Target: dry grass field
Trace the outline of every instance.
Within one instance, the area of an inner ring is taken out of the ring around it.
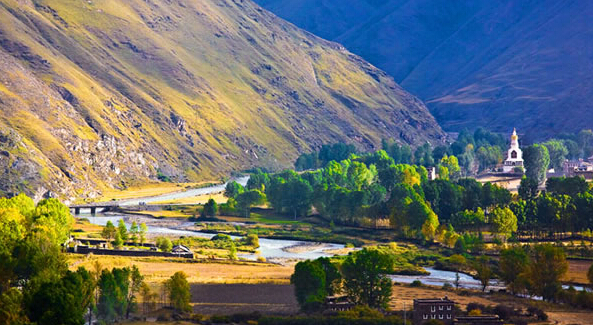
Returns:
[[[293,271],[293,266],[285,266],[270,264],[244,262],[228,263],[214,261],[210,262],[202,262],[190,261],[180,258],[130,257],[100,256],[89,256],[68,254],[70,269],[75,269],[81,266],[91,270],[96,260],[105,268],[122,267],[136,265],[149,283],[161,283],[178,271],[182,271],[187,274],[189,283],[216,283],[220,284],[231,283],[248,283],[253,284],[264,283],[289,284],[289,278]]]
[[[160,201],[152,203],[157,205],[176,204],[188,204],[186,205],[195,204],[204,204],[211,198],[215,200],[219,204],[226,203],[228,199],[221,193],[217,193],[213,194],[209,194],[183,198],[165,201]]]
[[[104,188],[100,200],[101,201],[122,200],[127,199],[133,199],[145,197],[149,197],[171,193],[182,191],[190,188],[194,188],[205,185],[219,183],[215,181],[203,181],[205,182],[189,183],[177,183],[161,182],[149,183],[135,186],[131,186],[124,190],[120,190],[109,188]]]

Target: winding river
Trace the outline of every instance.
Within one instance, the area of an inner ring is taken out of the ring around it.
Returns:
[[[329,251],[344,248],[344,245],[329,243],[312,243],[304,241],[260,238],[259,255],[251,254],[240,254],[239,257],[250,260],[254,260],[259,256],[263,256],[269,261],[277,261],[309,259],[315,259],[319,257],[328,257],[334,255]],[[147,223],[148,233],[154,235],[192,236],[211,239],[215,234],[189,230],[195,223],[189,222],[178,223],[174,226],[166,224],[161,224],[153,218],[142,216],[106,213],[106,214],[99,213],[94,216],[87,214],[82,214],[76,217],[88,219],[91,223],[103,226],[109,221],[116,225],[122,218],[128,227],[134,221]],[[224,191],[226,184],[218,185],[146,198],[120,201],[120,205],[125,206],[137,205],[142,202],[149,203],[217,193]],[[398,275],[390,275],[392,281],[403,283],[411,283],[416,280],[428,285],[442,286],[446,283],[454,285],[456,277],[456,272],[437,270],[427,266],[426,269],[431,275],[412,276]],[[466,274],[459,273],[459,283],[461,288],[476,289],[482,289],[479,281]],[[486,290],[493,290],[504,289],[504,284],[496,280],[492,280]],[[234,180],[243,185],[247,183],[248,177],[242,177]],[[575,286],[575,290],[582,290],[582,287]],[[240,237],[231,236],[234,240]]]

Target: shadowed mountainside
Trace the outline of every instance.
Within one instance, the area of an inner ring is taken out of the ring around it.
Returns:
[[[348,141],[367,149],[377,148],[382,138],[393,137],[410,144],[443,141],[444,134],[422,102],[403,90],[387,75],[335,43],[322,40],[287,23],[247,0],[178,0],[172,1],[138,0],[123,1],[109,0],[0,0],[0,165],[2,169],[0,191],[10,194],[23,190],[40,197],[52,191],[63,197],[94,197],[105,187],[118,187],[162,175],[181,181],[217,178],[234,171],[261,165],[273,169],[289,165],[300,152],[308,151],[329,142]]]
[[[328,0],[313,2],[291,11],[288,6],[296,0],[257,0],[272,12],[316,34],[343,44],[349,49],[390,74],[407,90],[423,99],[444,129],[452,131],[483,126],[495,131],[508,132],[514,125],[532,139],[541,139],[564,131],[572,132],[593,126],[593,106],[590,99],[593,95],[593,88],[589,87],[593,76],[593,2],[584,0],[504,0],[500,1],[480,0],[475,1],[423,0],[387,0],[380,3],[367,0]]]

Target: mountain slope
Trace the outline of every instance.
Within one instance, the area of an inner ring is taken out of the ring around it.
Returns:
[[[179,180],[209,179],[254,166],[277,168],[288,165],[298,154],[328,142],[349,141],[368,149],[376,147],[383,137],[394,137],[411,144],[442,141],[444,134],[421,102],[403,90],[387,75],[334,43],[324,41],[281,20],[249,1],[235,0],[180,0],[172,1],[138,0],[123,1],[109,0],[82,1],[74,0],[0,0],[0,166],[5,167],[0,190],[9,193],[23,189],[41,196],[51,190],[62,196],[95,196],[105,186],[124,186],[134,180],[143,180],[163,174]]]
[[[460,130],[466,127],[484,126],[497,131],[508,132],[514,125],[533,139],[544,138],[564,131],[572,132],[593,126],[593,107],[590,103],[593,89],[586,86],[593,77],[593,23],[593,2],[582,0],[555,1],[551,0],[456,1],[438,0],[387,0],[370,13],[363,12],[350,26],[333,32],[336,36],[329,38],[345,45],[349,49],[390,74],[406,89],[424,100],[441,125],[448,130]],[[313,19],[304,12],[272,11],[299,26],[306,26],[306,21]],[[341,20],[340,16],[326,14],[326,24],[331,25],[332,20]],[[335,0],[324,3],[326,7],[341,6],[340,1]],[[308,29],[314,33],[323,35],[323,31]],[[313,18],[318,10],[310,7]],[[280,3],[291,0],[275,0]],[[359,0],[362,5],[367,1]]]

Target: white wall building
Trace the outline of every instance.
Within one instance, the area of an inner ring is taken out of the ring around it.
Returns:
[[[504,163],[503,168],[503,172],[507,173],[511,173],[515,171],[515,168],[519,167],[524,169],[524,163],[522,155],[522,151],[519,146],[518,137],[515,128],[511,137],[511,142],[510,147],[507,154],[507,158]]]

